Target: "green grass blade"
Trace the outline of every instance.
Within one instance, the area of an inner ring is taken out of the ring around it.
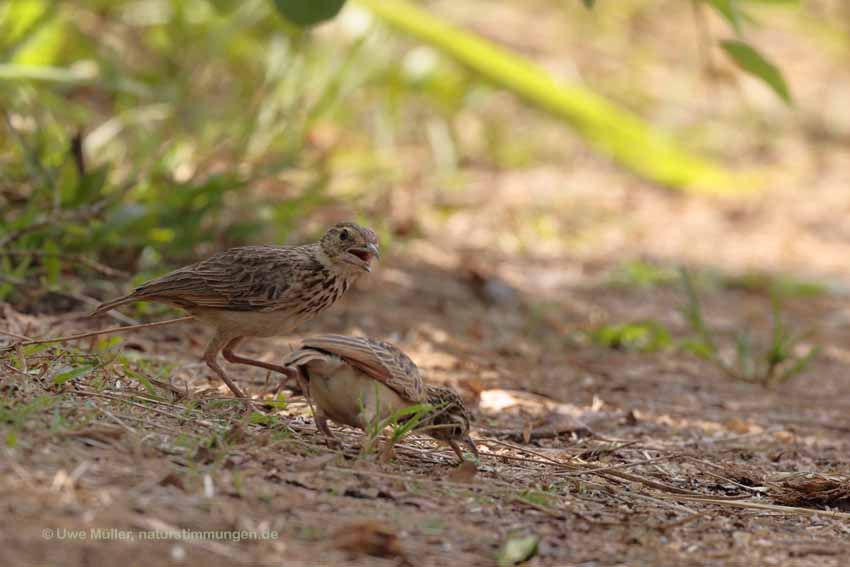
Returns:
[[[65,83],[76,84],[92,82],[97,76],[87,69],[25,64],[4,63],[0,65],[0,80],[16,81],[27,80],[32,80],[59,83]]]
[[[680,277],[685,291],[688,302],[682,309],[683,314],[686,320],[696,334],[700,342],[704,345],[707,356],[714,357],[717,352],[717,348],[712,335],[705,323],[699,299],[694,287],[688,270],[684,268],[679,268]]]
[[[54,375],[52,379],[54,385],[60,385],[72,380],[83,376],[92,371],[94,367],[90,365],[86,365],[80,367],[60,372]]]
[[[816,357],[821,353],[821,346],[815,346],[809,350],[806,354],[796,359],[792,365],[777,376],[773,377],[769,385],[781,384],[800,374],[806,370]]]
[[[124,371],[127,376],[135,380],[141,384],[150,396],[158,400],[162,400],[156,389],[147,377],[144,375],[131,369],[125,365],[124,367]]]

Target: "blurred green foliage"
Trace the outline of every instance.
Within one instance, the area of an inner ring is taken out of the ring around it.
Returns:
[[[172,260],[191,256],[197,243],[245,239],[255,230],[262,203],[242,203],[233,193],[268,175],[297,165],[306,135],[303,124],[318,105],[303,103],[300,84],[307,56],[296,40],[282,35],[265,16],[262,3],[246,4],[222,14],[207,2],[95,2],[73,5],[28,0],[5,3],[0,18],[0,53],[4,55],[0,97],[7,136],[3,140],[3,218],[0,248],[98,252],[111,264],[131,268],[145,251],[152,253],[151,264],[159,261],[162,248]],[[268,97],[255,109],[249,107],[258,86],[289,91],[289,95]],[[87,159],[71,148],[76,133],[84,131]],[[335,79],[328,70],[317,76],[321,92]],[[257,161],[274,144],[274,159]],[[52,73],[31,73],[34,64]],[[280,115],[293,106],[301,111]],[[284,128],[290,137],[277,139]],[[283,216],[272,208],[268,216]]]
[[[68,285],[65,273],[97,271],[95,261],[144,278],[212,251],[248,241],[284,241],[314,237],[325,225],[319,209],[352,211],[373,224],[386,210],[394,186],[418,183],[425,174],[441,187],[461,186],[459,167],[465,161],[493,168],[528,166],[540,159],[535,136],[517,136],[510,118],[485,109],[487,100],[501,89],[511,90],[532,104],[564,119],[595,145],[644,175],[675,185],[706,173],[714,180],[727,180],[724,170],[693,160],[645,123],[583,87],[562,84],[527,59],[444,22],[404,2],[355,2],[331,26],[306,31],[297,26],[333,16],[344,2],[332,0],[309,4],[276,0],[91,0],[61,3],[48,0],[8,0],[0,5],[0,280],[0,301],[33,280],[52,290]],[[378,19],[429,45],[419,45],[376,24]],[[410,171],[407,165],[424,161],[434,165]],[[461,149],[462,140],[472,137],[477,141]],[[276,12],[289,10],[289,22]],[[383,237],[391,234],[378,224]]]
[[[768,60],[752,46],[739,40],[723,40],[720,45],[731,58],[740,68],[764,81],[787,103],[791,103],[791,95],[789,87],[780,69]]]
[[[357,28],[334,41],[318,42],[278,18],[268,0],[240,2],[195,0],[97,1],[63,3],[35,0],[12,0],[0,5],[0,267],[6,276],[0,283],[0,300],[7,298],[25,276],[39,276],[47,286],[61,285],[61,274],[80,265],[67,259],[80,253],[127,272],[143,271],[141,278],[210,251],[253,240],[285,241],[296,226],[313,232],[297,238],[314,237],[323,227],[320,222],[305,222],[312,211],[333,201],[327,190],[334,177],[346,200],[355,204],[372,189],[372,202],[379,202],[399,170],[391,151],[382,157],[371,133],[390,150],[408,118],[393,98],[409,81],[398,61],[381,49],[382,38]],[[460,94],[416,79],[424,96],[455,106]],[[340,101],[357,88],[359,97],[379,103],[342,106]],[[345,140],[340,124],[350,124],[353,136]],[[369,90],[373,81],[381,92]]]
[[[670,332],[660,323],[653,321],[640,321],[627,323],[603,325],[588,334],[594,343],[611,349],[647,353],[662,350],[673,346],[673,341]]]
[[[610,285],[617,287],[628,287],[651,288],[673,283],[677,281],[678,275],[674,268],[661,265],[651,262],[640,260],[633,260],[624,263],[612,272],[610,279]]]
[[[724,280],[724,286],[729,289],[738,289],[754,293],[758,293],[782,298],[787,297],[813,297],[825,295],[832,291],[827,283],[823,282],[803,279],[789,275],[776,275],[755,271],[732,276],[727,276]]]
[[[303,0],[274,0],[274,4],[278,10],[286,19],[295,24],[303,26],[313,25],[336,16],[345,4],[345,0],[311,0],[307,2]]]
[[[734,174],[718,164],[690,153],[666,133],[654,127],[624,107],[618,105],[580,84],[560,80],[541,66],[490,41],[447,24],[406,0],[357,0],[392,26],[435,47],[460,62],[490,82],[515,94],[527,103],[548,113],[573,128],[592,147],[640,176],[667,187],[703,193],[736,193],[760,186],[759,175],[754,173]]]
[[[737,381],[759,385],[766,388],[778,386],[804,373],[819,354],[821,347],[812,343],[814,333],[795,330],[782,313],[781,298],[822,293],[805,282],[790,281],[762,274],[757,277],[746,274],[737,278],[727,278],[726,285],[752,292],[768,294],[771,302],[769,331],[766,337],[761,337],[743,321],[737,322],[733,332],[724,332],[714,329],[707,323],[697,291],[697,286],[718,289],[714,278],[702,274],[697,283],[687,270],[680,268],[679,279],[687,300],[680,310],[689,331],[681,338],[675,338],[665,325],[657,321],[651,320],[604,324],[586,333],[587,338],[596,345],[629,352],[648,353],[671,349],[686,352],[708,361],[727,377]],[[657,278],[657,267],[636,262],[628,265],[625,274],[637,274],[619,283],[644,287],[668,282],[668,274],[663,272],[663,278]]]
[[[732,337],[735,345],[734,356],[726,358],[721,351],[721,340],[724,336],[709,326],[704,318],[702,306],[688,271],[682,268],[680,274],[687,301],[681,308],[681,312],[693,335],[681,343],[681,348],[710,362],[728,377],[737,381],[756,384],[768,388],[780,385],[802,374],[818,355],[821,349],[819,345],[806,344],[814,337],[812,332],[802,332],[792,329],[783,316],[779,293],[773,293],[771,299],[771,326],[769,336],[766,340],[759,341],[753,338],[754,333],[745,327],[735,330]]]
[[[744,40],[744,31],[747,24],[758,22],[746,9],[746,5],[760,2],[795,7],[799,5],[799,0],[699,0],[715,10],[720,16],[726,20],[736,35],[736,39],[728,39],[720,41],[720,46],[740,69],[763,81],[767,85],[781,98],[790,105],[792,99],[789,87],[780,69],[754,46]]]
[[[747,271],[736,273],[725,273],[710,268],[697,270],[690,276],[692,283],[696,289],[708,291],[727,290],[740,290],[769,297],[776,296],[784,298],[799,297],[814,297],[841,291],[827,282],[805,279],[789,274],[760,271]],[[638,259],[623,262],[609,274],[606,284],[616,288],[635,288],[648,289],[681,284],[680,270],[671,265]]]

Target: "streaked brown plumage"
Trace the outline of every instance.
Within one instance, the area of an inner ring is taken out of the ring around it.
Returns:
[[[418,428],[435,438],[447,442],[462,461],[463,454],[456,441],[462,441],[477,455],[477,450],[469,435],[470,415],[460,397],[450,388],[425,384],[418,368],[408,356],[391,344],[367,338],[336,335],[322,335],[304,339],[300,348],[289,354],[284,360],[284,365],[297,370],[305,392],[315,405],[317,426],[332,444],[336,442],[327,424],[328,419],[365,430],[372,424],[385,419],[406,407],[427,403],[435,408],[422,422]]]
[[[319,242],[298,246],[249,246],[233,248],[140,285],[132,293],[101,305],[91,315],[99,315],[121,305],[137,301],[155,301],[183,308],[201,321],[213,326],[216,331],[204,354],[204,361],[228,386],[237,397],[245,396],[228,377],[216,360],[220,351],[230,363],[241,363],[290,374],[287,368],[237,355],[233,350],[245,337],[264,337],[288,334],[299,325],[332,306],[360,275],[371,270],[371,259],[379,256],[377,236],[373,231],[350,222],[343,222],[331,227]]]

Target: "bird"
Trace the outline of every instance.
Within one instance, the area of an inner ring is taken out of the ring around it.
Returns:
[[[390,343],[365,337],[326,334],[303,339],[298,347],[283,358],[283,365],[294,369],[304,392],[314,408],[316,425],[331,446],[340,446],[328,426],[328,419],[353,427],[366,430],[409,407],[428,403],[431,407],[416,428],[439,440],[446,442],[463,463],[465,457],[457,441],[463,442],[477,457],[478,451],[469,433],[471,416],[460,396],[450,388],[426,383],[416,364],[402,351]]]
[[[234,350],[244,338],[277,336],[291,333],[296,327],[331,307],[361,275],[372,270],[372,258],[380,259],[378,238],[375,231],[352,222],[340,222],[329,228],[318,242],[297,246],[262,245],[232,248],[144,283],[128,294],[100,305],[89,316],[101,315],[116,307],[138,301],[152,301],[182,308],[215,331],[203,355],[203,360],[222,380],[237,398],[246,398],[245,394],[228,376],[217,360],[220,352],[228,362],[255,366],[285,374],[292,374],[289,368],[237,355]]]

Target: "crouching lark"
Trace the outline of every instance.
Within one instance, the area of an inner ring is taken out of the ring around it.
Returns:
[[[303,340],[300,347],[284,359],[285,366],[295,369],[306,395],[314,405],[316,425],[332,445],[339,445],[327,424],[328,418],[336,422],[365,430],[404,409],[419,404],[429,404],[433,408],[417,427],[433,438],[447,442],[463,462],[463,453],[457,442],[462,441],[475,455],[479,454],[469,434],[470,415],[460,397],[450,388],[425,384],[417,366],[408,356],[391,344],[366,338],[335,335],[322,335]]]
[[[100,315],[118,306],[138,301],[153,301],[183,308],[202,322],[214,327],[215,332],[202,358],[237,397],[246,397],[220,366],[217,359],[220,351],[228,362],[251,365],[291,375],[291,371],[284,367],[240,356],[233,350],[245,337],[265,337],[289,334],[299,325],[332,306],[360,275],[371,270],[371,260],[379,257],[377,236],[373,231],[350,222],[343,222],[331,227],[318,242],[299,246],[249,246],[233,248],[140,285],[130,294],[102,304],[91,315]]]

